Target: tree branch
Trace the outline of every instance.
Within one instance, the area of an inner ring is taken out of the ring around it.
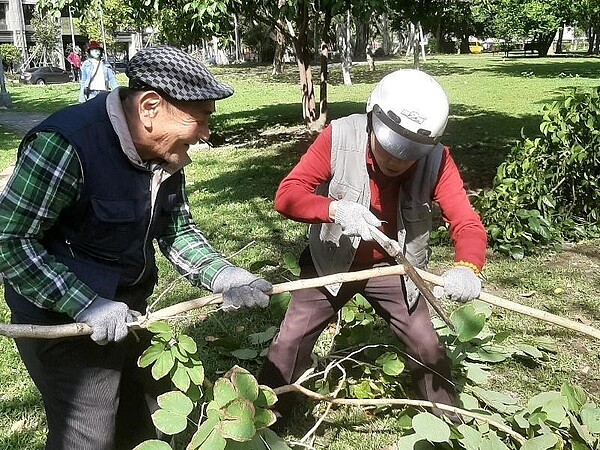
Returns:
[[[356,399],[336,398],[320,394],[295,383],[296,384],[287,385],[272,389],[278,395],[291,392],[296,392],[304,395],[314,400],[327,402],[333,405],[366,406],[395,406],[399,405],[412,406],[417,406],[429,408],[435,408],[480,420],[504,432],[512,437],[522,445],[526,443],[526,438],[516,432],[511,428],[501,423],[495,421],[488,416],[448,405],[421,400],[405,399]]]
[[[353,272],[341,273],[315,278],[298,280],[274,285],[270,295],[309,288],[321,287],[329,284],[349,282],[384,276],[405,274],[404,266],[395,265]],[[483,302],[548,322],[575,331],[585,334],[596,339],[600,340],[600,330],[559,316],[498,297],[488,293],[482,292],[478,299]],[[0,334],[12,338],[54,338],[87,335],[91,334],[91,328],[84,324],[72,324],[49,326],[32,325],[0,324]],[[179,303],[149,314],[138,322],[130,324],[130,328],[135,329],[146,328],[150,323],[160,320],[167,320],[195,309],[222,302],[222,294],[214,294],[204,297]],[[444,286],[443,278],[420,269],[416,269],[424,280],[437,285]]]

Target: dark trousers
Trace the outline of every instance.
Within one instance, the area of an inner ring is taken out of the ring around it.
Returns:
[[[156,397],[170,389],[170,380],[153,380],[149,370],[137,367],[137,358],[150,343],[150,334],[141,331],[139,343],[131,333],[124,342],[99,346],[88,337],[56,339],[16,339],[17,347],[30,375],[43,397],[48,426],[46,450],[130,450],[142,441],[158,437],[151,420],[150,414],[157,409]]]
[[[293,292],[289,307],[281,326],[280,331],[270,347],[267,360],[259,376],[259,383],[274,387],[294,383],[311,365],[311,354],[315,343],[321,333],[334,318],[338,311],[357,293],[362,294],[380,316],[384,318],[395,334],[405,346],[407,352],[414,360],[407,358],[406,363],[421,398],[429,401],[452,405],[457,403],[454,387],[449,381],[451,376],[448,358],[433,327],[425,299],[420,298],[413,310],[409,312],[405,299],[402,276],[387,276],[343,284],[337,296],[333,296],[323,288],[311,288]],[[317,275],[309,255],[305,253],[301,259],[301,278],[311,278]],[[291,406],[294,398],[281,396],[277,406],[284,415]]]

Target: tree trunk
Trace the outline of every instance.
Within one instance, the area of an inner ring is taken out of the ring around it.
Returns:
[[[599,53],[600,49],[600,37],[597,28],[594,28],[594,49],[593,53],[597,55]]]
[[[384,55],[388,55],[392,53],[392,45],[393,40],[391,34],[387,12],[385,12],[380,16],[381,20],[379,26],[378,26],[382,41],[382,50]]]
[[[594,43],[594,36],[593,27],[589,27],[587,31],[588,43],[588,48],[587,53],[591,55],[593,53]]]
[[[563,42],[564,30],[564,25],[563,23],[559,29],[555,53],[559,54],[563,53],[562,46]]]
[[[314,127],[319,131],[322,130],[327,122],[328,112],[328,96],[327,92],[328,84],[328,69],[329,47],[330,43],[329,32],[331,26],[332,16],[331,8],[326,8],[321,36],[320,71],[320,86],[319,119],[314,123]]]
[[[353,54],[354,59],[362,60],[366,58],[366,49],[368,40],[369,28],[369,23],[362,20],[359,20],[355,18],[356,32]]]
[[[273,62],[272,76],[275,76],[283,74],[284,68],[285,40],[285,34],[282,32],[286,25],[283,17],[279,16],[277,23],[276,32],[276,47]],[[287,0],[278,0],[278,9],[280,10],[285,4]]]
[[[302,95],[302,109],[304,121],[308,129],[312,131],[318,131],[319,124],[316,122],[318,118],[318,112],[316,108],[316,103],[311,64],[313,55],[311,50],[308,45],[308,5],[304,2],[298,2],[296,7],[298,30],[297,36],[294,40],[294,45],[296,53],[297,64],[299,69],[300,83]]]
[[[467,33],[463,33],[461,37],[460,48],[460,53],[463,54],[468,54],[470,53],[469,46],[468,34]]]
[[[352,66],[352,62],[351,35],[351,16],[350,9],[347,9],[347,15],[345,24],[344,37],[344,57],[342,63],[342,69],[344,84],[347,85],[352,85],[352,81],[351,77],[350,70]]]

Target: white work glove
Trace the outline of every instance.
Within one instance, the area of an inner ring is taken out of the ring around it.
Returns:
[[[369,241],[373,240],[368,224],[377,227],[381,226],[382,222],[364,206],[354,202],[342,200],[337,202],[335,217],[334,221],[342,227],[342,233],[349,236],[359,236],[364,240]]]
[[[99,296],[89,304],[90,305],[75,316],[75,320],[89,325],[93,331],[91,339],[100,345],[104,345],[110,342],[118,342],[124,340],[128,333],[128,329],[127,322],[133,322],[140,314],[136,311],[132,311],[125,303],[111,300]]]
[[[420,292],[419,290],[412,280],[406,275],[403,276],[406,290],[406,301],[409,311],[412,311],[413,307],[416,305]]]
[[[253,306],[267,307],[269,303],[269,297],[266,293],[272,290],[272,284],[263,278],[259,278],[242,268],[230,266],[226,268],[213,280],[212,287],[213,292],[223,294],[223,299],[222,308],[227,311],[238,309],[242,307],[255,307]]]
[[[452,300],[459,302],[466,302],[479,297],[482,289],[481,281],[477,276],[473,270],[467,267],[459,266],[446,271],[442,276],[444,281],[444,293]]]

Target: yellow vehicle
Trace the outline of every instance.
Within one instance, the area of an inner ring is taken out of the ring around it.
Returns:
[[[471,53],[475,54],[479,54],[483,52],[483,44],[478,40],[470,40],[469,43],[469,49]]]

